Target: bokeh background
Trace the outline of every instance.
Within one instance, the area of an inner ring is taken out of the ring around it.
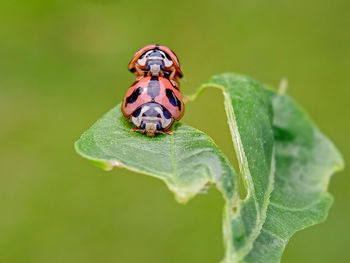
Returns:
[[[178,204],[162,182],[150,177],[118,169],[108,173],[96,167],[74,153],[73,142],[105,112],[120,102],[133,79],[133,75],[127,71],[127,64],[136,50],[149,43],[166,44],[175,51],[180,59],[185,76],[181,83],[183,92],[190,95],[213,74],[229,71],[243,73],[276,87],[283,76],[289,79],[289,92],[309,113],[322,130],[333,140],[349,163],[350,149],[349,99],[350,39],[350,2],[346,0],[295,0],[291,1],[271,0],[236,0],[118,1],[19,0],[0,2],[0,263],[37,263],[184,262],[218,262],[223,256],[221,227],[222,199],[216,189],[210,189],[207,195],[199,195],[185,206]],[[330,185],[335,201],[326,222],[298,233],[292,238],[281,262],[349,262],[350,228],[349,191],[350,179],[348,170],[334,175]],[[182,121],[209,133],[232,161],[233,155],[220,92],[210,89],[195,102],[187,106],[187,112]]]

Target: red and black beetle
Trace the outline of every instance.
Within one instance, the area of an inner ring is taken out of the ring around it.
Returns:
[[[152,44],[144,47],[137,51],[133,58],[130,62],[128,66],[129,70],[137,75],[136,77],[136,81],[140,80],[145,76],[158,76],[168,78],[173,85],[177,88],[179,87],[178,79],[182,77],[183,75],[178,59],[175,53],[166,46]]]
[[[146,76],[139,81],[134,83],[128,90],[122,105],[122,113],[138,127],[132,130],[147,134],[147,136],[154,136],[155,134],[170,133],[169,128],[174,120],[180,120],[184,113],[184,104],[181,97],[180,91],[170,83],[169,79],[162,77],[150,76]]]

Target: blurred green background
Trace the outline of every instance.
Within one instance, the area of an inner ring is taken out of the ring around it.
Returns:
[[[127,64],[137,50],[146,44],[157,43],[170,46],[179,56],[185,76],[181,82],[183,93],[190,94],[213,74],[229,71],[243,73],[276,87],[283,76],[289,79],[289,93],[305,108],[320,127],[337,145],[347,161],[350,155],[349,90],[350,48],[350,2],[346,0],[294,1],[269,0],[165,1],[118,1],[19,0],[0,2],[0,259],[1,263],[21,263],[170,262],[218,262],[222,257],[221,217],[223,202],[219,193],[213,188],[205,195],[198,196],[185,206],[177,204],[163,183],[153,178],[119,169],[107,173],[92,165],[74,152],[73,142],[105,112],[121,101],[134,76],[127,71]],[[349,190],[350,181],[349,170],[335,175],[329,188],[336,200],[326,222],[298,233],[291,239],[281,262],[349,262],[350,229]],[[182,121],[209,133],[232,161],[233,155],[220,92],[210,89],[194,103],[188,105],[186,114]]]

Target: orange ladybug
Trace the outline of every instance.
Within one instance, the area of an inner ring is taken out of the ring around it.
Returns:
[[[166,46],[158,45],[148,45],[144,47],[137,51],[133,58],[128,65],[128,69],[132,72],[136,74],[136,81],[141,80],[145,76],[157,76],[164,77],[169,79],[173,86],[179,89],[179,84],[178,79],[182,77],[183,75],[178,59],[175,53]]]
[[[155,134],[172,133],[172,132],[168,130],[174,120],[180,120],[184,114],[184,104],[181,97],[180,91],[171,84],[169,79],[163,77],[151,76],[146,76],[139,81],[133,84],[128,90],[122,105],[122,113],[137,127],[131,130],[144,133],[148,136],[154,136]]]

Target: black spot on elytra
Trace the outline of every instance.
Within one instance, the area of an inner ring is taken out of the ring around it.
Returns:
[[[180,100],[176,97],[172,90],[168,89],[166,89],[166,96],[168,97],[169,101],[173,106],[177,106],[179,109],[180,111],[181,109],[181,104]]]
[[[165,55],[168,60],[172,61],[172,60],[169,54],[165,52],[164,53]]]
[[[152,100],[153,102],[156,96],[157,97],[160,93],[160,86],[159,82],[158,77],[152,77],[148,85],[147,89],[147,93],[151,96]]]
[[[138,117],[141,111],[141,108],[143,107],[140,107],[134,111],[132,115],[132,116],[137,117]]]
[[[128,105],[126,104],[133,103],[138,99],[139,95],[143,92],[143,88],[141,87],[137,87],[139,88],[136,88],[130,96],[126,98],[125,105],[126,106]]]
[[[146,51],[138,58],[141,59],[142,59],[148,51]]]
[[[163,107],[162,106],[163,112],[163,114],[166,119],[170,119],[171,118],[171,114],[167,111],[169,110],[167,110]]]

